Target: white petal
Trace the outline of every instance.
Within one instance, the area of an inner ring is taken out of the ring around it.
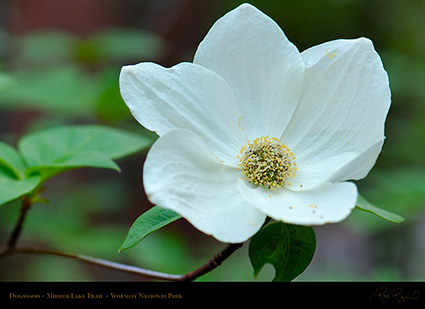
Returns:
[[[245,181],[238,181],[238,189],[242,196],[253,205],[273,219],[293,224],[306,225],[319,225],[328,223],[341,221],[347,217],[355,206],[357,199],[357,187],[352,183],[346,182],[335,184],[327,183],[313,190],[298,192],[291,191],[284,188],[280,188],[275,191],[270,190],[263,187],[252,187],[247,185]]]
[[[215,23],[199,46],[194,58],[194,62],[215,71],[226,80],[234,92],[242,113],[241,126],[247,130],[248,138],[252,139],[268,135],[274,137],[279,137],[289,120],[295,108],[301,93],[305,67],[300,54],[295,46],[288,40],[283,32],[275,22],[256,8],[248,4],[244,4],[228,13]]]
[[[227,164],[237,164],[236,156],[245,141],[245,135],[242,129],[237,125],[241,115],[231,90],[225,81],[215,73],[203,67],[189,63],[182,63],[168,69],[153,63],[141,63],[136,65],[123,67],[120,76],[120,86],[122,95],[136,120],[148,129],[157,132],[160,136],[175,128],[184,128],[195,132],[205,140],[217,156]]]
[[[331,177],[330,181],[335,182],[346,181],[344,180],[351,179],[357,180],[363,178],[367,175],[374,165],[378,156],[381,151],[383,143],[383,139],[374,144],[369,148],[362,153],[357,155],[356,157],[347,164],[342,167],[335,173]]]
[[[329,156],[328,152],[323,152],[323,157],[319,160],[312,160],[309,158],[297,158],[296,161],[297,167],[296,176],[288,181],[291,183],[285,187],[288,189],[294,191],[302,191],[309,190],[320,185],[325,182],[337,182],[342,181],[334,176],[341,171],[341,170],[358,157],[358,155],[354,152],[347,152],[336,155]],[[343,173],[344,177],[347,174]]]
[[[347,158],[351,156],[353,160],[347,160],[345,166],[358,157],[354,163],[358,172],[338,176],[340,180],[357,179],[364,177],[368,172],[375,162],[380,149],[373,146],[379,144],[384,138],[384,125],[390,104],[390,92],[387,74],[383,68],[382,63],[370,40],[363,38],[353,40],[337,40],[319,45],[304,51],[302,55],[307,67],[305,84],[301,100],[289,124],[281,138],[293,151],[297,157],[297,163],[310,164],[319,164],[324,159],[340,156]],[[328,173],[323,175],[325,181],[344,166],[341,160],[339,165],[330,168]],[[363,156],[372,146],[374,150]]]
[[[259,230],[265,219],[265,215],[243,200],[237,191],[236,184],[241,172],[238,169],[220,165],[216,158],[211,153],[206,144],[195,134],[187,130],[177,129],[168,132],[157,140],[149,152],[145,162],[143,175],[145,190],[151,202],[157,205],[174,211],[180,214],[201,231],[212,236],[221,241],[235,243],[245,241]]]

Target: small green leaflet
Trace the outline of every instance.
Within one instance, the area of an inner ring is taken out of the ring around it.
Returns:
[[[6,143],[0,142],[0,205],[13,200],[35,189],[38,183],[40,178],[37,174],[32,177],[25,178],[25,172],[26,166],[22,158],[16,149]]]
[[[173,211],[155,206],[150,209],[138,217],[133,224],[128,232],[127,236],[119,251],[131,248],[138,244],[142,240],[151,233],[182,217]]]
[[[37,186],[39,182],[40,178],[38,175],[33,176],[25,179],[16,179],[10,171],[6,169],[2,166],[0,166],[0,205],[4,204],[8,202],[16,199],[34,190]]]
[[[249,255],[254,271],[254,276],[258,275],[260,271],[266,263],[270,263],[275,269],[275,277],[272,281],[279,282],[287,282],[292,280],[304,271],[310,263],[314,255],[316,244],[316,238],[314,230],[312,227],[287,224],[280,222],[276,222],[266,226],[256,234],[252,238],[249,245]]]
[[[356,207],[356,209],[371,213],[376,215],[390,222],[395,223],[400,223],[404,221],[405,219],[401,216],[390,212],[379,208],[371,204],[363,197],[359,195]]]
[[[10,170],[15,178],[20,179],[25,178],[25,172],[26,166],[21,156],[16,149],[9,145],[0,141],[0,165]]]

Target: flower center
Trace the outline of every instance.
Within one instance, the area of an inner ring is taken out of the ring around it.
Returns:
[[[276,189],[286,184],[288,185],[292,184],[287,180],[294,177],[297,169],[294,155],[288,147],[277,138],[262,137],[250,141],[240,149],[241,156],[237,155],[240,161],[238,165],[242,172],[242,173],[251,183],[262,186],[266,186],[270,189]]]

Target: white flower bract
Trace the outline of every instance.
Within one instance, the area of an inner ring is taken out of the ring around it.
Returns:
[[[385,120],[391,103],[388,77],[370,39],[363,38],[331,41],[310,48],[300,53],[274,21],[251,5],[243,4],[218,20],[212,27],[196,51],[193,63],[181,63],[169,68],[147,62],[123,67],[120,76],[120,86],[122,97],[137,121],[160,136],[149,151],[144,165],[143,176],[144,188],[152,203],[179,213],[198,229],[223,242],[233,243],[246,241],[260,229],[267,216],[288,223],[306,225],[319,225],[343,220],[350,214],[357,201],[357,186],[349,181],[364,178],[375,163],[383,145]]]

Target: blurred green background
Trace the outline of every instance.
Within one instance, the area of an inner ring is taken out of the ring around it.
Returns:
[[[196,48],[214,21],[243,2],[230,0],[13,0],[0,2],[0,140],[15,145],[20,136],[38,129],[64,124],[98,123],[149,135],[130,115],[119,94],[118,77],[121,66],[150,60],[168,67],[182,61],[191,61]],[[425,280],[425,32],[425,2],[420,0],[280,0],[254,1],[250,2],[276,21],[299,50],[333,39],[364,37],[372,39],[389,75],[392,92],[392,106],[387,120],[385,145],[376,166],[365,180],[357,182],[361,193],[373,204],[404,216],[407,220],[401,224],[389,223],[372,215],[356,211],[344,222],[315,228],[317,236],[316,254],[310,266],[295,280],[392,281]],[[151,207],[143,192],[141,174],[145,152],[118,161],[122,173],[93,169],[80,169],[60,175],[48,181],[44,196],[51,201],[47,204],[34,204],[27,217],[19,244],[43,246],[68,252],[74,252],[170,273],[182,274],[199,267],[225,245],[199,232],[182,219],[150,235],[134,248],[117,253],[134,219]],[[96,267],[60,257],[28,255],[12,255],[0,260],[0,280],[5,281],[87,281],[130,281],[142,278]],[[199,280],[271,281],[274,269],[268,266],[254,280],[246,245],[220,267]],[[0,245],[5,244],[19,212],[19,203],[12,202],[0,207]]]

